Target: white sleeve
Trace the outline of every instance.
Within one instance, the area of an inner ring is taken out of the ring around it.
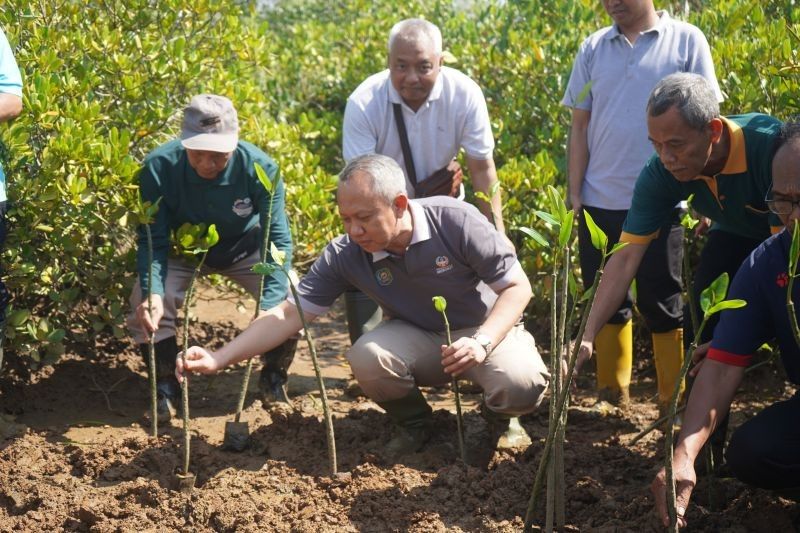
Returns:
[[[484,160],[493,158],[494,142],[486,101],[480,88],[474,81],[470,80],[467,104],[467,114],[463,129],[460,143],[466,154],[473,159]]]
[[[343,157],[346,163],[360,155],[371,154],[375,153],[377,142],[377,137],[370,124],[364,109],[357,103],[348,98],[344,115],[343,128]]]

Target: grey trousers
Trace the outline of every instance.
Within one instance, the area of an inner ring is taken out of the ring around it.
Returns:
[[[184,259],[169,257],[167,275],[164,281],[164,291],[163,300],[164,312],[155,335],[155,343],[176,335],[176,319],[182,308],[186,292],[195,266]],[[200,274],[219,273],[235,281],[257,300],[261,297],[256,296],[262,276],[251,271],[252,266],[260,261],[260,253],[257,251],[227,268],[219,270],[203,266]],[[140,279],[134,285],[129,301],[131,306],[131,311],[127,317],[126,324],[135,342],[139,344],[148,342],[148,336],[135,314],[135,310],[142,301]]]
[[[375,401],[389,401],[403,398],[416,386],[435,386],[450,383],[450,375],[444,372],[441,362],[441,345],[447,344],[445,332],[429,332],[400,319],[390,319],[381,323],[373,330],[364,334],[348,352],[347,357],[355,377],[365,394]],[[487,360],[463,373],[460,377],[472,380],[483,388],[485,402],[488,408],[499,413],[516,416],[532,412],[540,403],[549,383],[549,373],[536,348],[533,337],[521,326],[515,326],[498,345]],[[453,340],[474,334],[477,327],[451,331]]]

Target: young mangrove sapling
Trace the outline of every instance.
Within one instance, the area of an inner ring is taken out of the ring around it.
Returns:
[[[451,378],[451,382],[455,398],[456,407],[457,423],[458,440],[460,455],[462,462],[466,464],[467,460],[466,455],[466,449],[464,436],[463,419],[461,406],[459,385],[457,376],[453,375]],[[447,303],[445,298],[441,296],[432,297],[433,304],[436,310],[441,313],[444,321],[447,340],[447,344],[449,347],[452,343],[450,327],[446,312]]]

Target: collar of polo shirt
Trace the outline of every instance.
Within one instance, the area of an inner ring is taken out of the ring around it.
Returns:
[[[431,239],[431,229],[424,211],[423,207],[419,205],[413,200],[409,200],[408,205],[412,220],[412,236],[409,243],[409,247],[419,242],[425,241]],[[391,254],[385,250],[381,250],[372,254],[372,261],[377,262],[387,257]]]
[[[641,32],[642,35],[650,32],[655,31],[660,33],[663,29],[666,22],[671,18],[668,12],[664,10],[658,10],[656,13],[658,17],[658,22],[653,27]],[[623,35],[620,31],[618,26],[615,22],[610,30],[603,35],[603,39],[610,40]]]

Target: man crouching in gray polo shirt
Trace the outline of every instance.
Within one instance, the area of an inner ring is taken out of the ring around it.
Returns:
[[[296,305],[300,303],[308,320],[325,313],[341,294],[354,288],[364,292],[381,306],[387,319],[356,342],[347,355],[351,368],[364,393],[381,406],[402,430],[386,446],[391,459],[420,450],[431,435],[431,409],[417,387],[447,384],[453,375],[470,379],[484,389],[483,415],[487,420],[494,446],[522,446],[531,441],[513,418],[531,412],[539,405],[550,378],[530,334],[520,325],[520,318],[533,293],[512,247],[475,207],[448,197],[408,200],[404,175],[394,159],[372,154],[353,159],[340,174],[337,195],[338,208],[347,234],[332,240],[299,285],[300,302],[289,299],[264,313],[234,340],[214,353],[194,346],[186,353],[186,372],[211,373],[279,345],[302,327]],[[456,340],[447,347],[442,316],[434,309],[431,299],[435,295],[444,296],[448,303],[448,317]],[[178,376],[183,373],[179,357]]]

